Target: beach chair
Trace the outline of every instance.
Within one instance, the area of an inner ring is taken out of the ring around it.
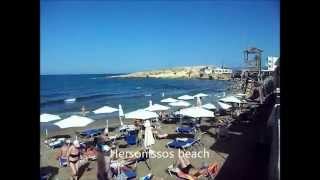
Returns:
[[[67,158],[63,158],[59,157],[58,160],[59,166],[62,167],[67,167],[68,166],[68,162]]]
[[[166,146],[169,148],[181,149],[185,149],[190,147],[195,143],[195,139],[191,138],[177,138],[167,143]]]
[[[125,166],[124,166],[120,168],[120,172],[121,170],[120,174],[117,175],[115,179],[118,180],[126,180],[135,179],[137,176],[136,172],[133,170]]]
[[[177,127],[176,130],[176,132],[183,134],[194,134],[196,131],[197,130],[193,127]]]
[[[95,129],[88,129],[83,131],[78,134],[83,137],[88,138],[94,137],[99,135],[103,133],[101,132],[103,132],[105,128],[99,128]]]
[[[126,144],[133,145],[137,144],[137,136],[135,131],[129,131],[127,135],[125,137],[125,141],[128,143]]]
[[[65,138],[58,138],[58,139],[54,141],[49,143],[48,146],[53,149],[58,148],[62,146],[65,140]]]

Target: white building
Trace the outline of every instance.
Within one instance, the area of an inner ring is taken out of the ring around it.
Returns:
[[[215,74],[232,74],[232,69],[224,68],[216,68],[213,70]]]
[[[268,71],[274,71],[277,66],[276,63],[279,58],[280,57],[268,56],[267,59],[267,65]]]

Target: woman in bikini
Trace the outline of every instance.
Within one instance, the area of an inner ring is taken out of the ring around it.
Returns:
[[[57,158],[55,158],[59,161],[59,165],[62,167],[63,166],[67,166],[68,156],[67,157],[69,146],[65,143],[63,143],[63,145],[59,151],[57,155]]]
[[[72,175],[71,179],[78,180],[78,171],[79,167],[80,153],[80,144],[78,140],[75,140],[73,143],[73,145],[71,145],[68,151],[68,157],[69,165],[72,171]]]

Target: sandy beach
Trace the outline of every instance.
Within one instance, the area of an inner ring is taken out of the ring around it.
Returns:
[[[192,159],[192,164],[196,167],[200,167],[205,162],[207,163],[216,162],[222,165],[225,159],[229,155],[222,153],[218,153],[210,149],[210,147],[216,140],[211,136],[216,133],[214,128],[210,128],[211,123],[204,119],[202,122],[202,128],[207,128],[208,134],[203,135],[201,140],[204,145],[205,143],[205,148],[210,154],[210,158],[196,159]],[[70,174],[70,168],[59,168],[58,163],[56,159],[56,154],[59,149],[51,149],[46,146],[43,142],[46,138],[42,135],[41,142],[41,167],[52,167],[57,172],[52,179],[65,179],[69,178]],[[152,173],[155,177],[161,177],[165,179],[176,179],[175,175],[171,177],[166,170],[169,165],[173,163],[175,159],[155,159],[151,159],[151,170],[149,170],[145,163],[141,162],[137,164],[137,173],[138,177],[141,177],[148,174],[148,173]],[[65,134],[75,137],[75,131],[80,131],[88,128],[105,127],[104,121],[99,121],[101,122],[94,123],[88,127],[84,128],[71,128],[57,131],[49,133],[49,137],[50,136]],[[81,177],[80,179],[96,179],[96,161],[90,161],[89,164],[82,168]],[[165,146],[171,139],[156,140],[156,144],[152,146],[152,150],[157,151],[173,151],[178,154],[178,149],[169,149]],[[179,135],[175,132],[176,124],[167,124],[161,123],[162,131],[169,134],[169,137],[173,138],[178,137],[191,137],[189,136]],[[110,133],[112,135],[117,133],[115,129],[120,126],[117,121],[113,121],[109,125],[109,129],[112,130]],[[129,151],[133,152],[137,151],[142,148],[135,145],[125,148],[120,148],[120,151]],[[130,121],[126,121],[126,124],[130,124]],[[124,140],[120,140],[120,142]]]
[[[261,156],[261,154],[257,154],[255,147],[260,135],[260,129],[265,127],[265,123],[268,112],[268,108],[262,107],[262,112],[256,111],[252,118],[248,118],[252,112],[249,108],[243,109],[242,113],[237,119],[233,119],[230,115],[222,116],[217,116],[213,119],[202,118],[201,122],[200,131],[205,133],[201,139],[202,146],[196,146],[189,150],[198,152],[204,149],[209,153],[209,158],[192,158],[191,160],[193,167],[200,168],[204,164],[209,164],[213,162],[218,163],[220,170],[216,179],[232,179],[239,176],[246,177],[250,168],[254,168],[255,162],[260,159],[254,156]],[[190,137],[190,135],[177,134],[175,130],[178,124],[172,123],[161,123],[161,132],[169,134],[167,139],[156,140],[156,143],[150,148],[157,152],[161,151],[174,152],[174,158],[162,158],[164,159],[151,158],[149,164],[152,169],[149,170],[147,165],[143,162],[138,163],[136,169],[137,179],[150,173],[154,174],[154,179],[176,179],[176,176],[171,176],[167,171],[167,167],[172,164],[177,158],[178,149],[166,148],[166,144],[177,137]],[[71,172],[69,167],[60,168],[56,159],[56,155],[59,149],[51,149],[44,144],[45,135],[41,133],[41,168],[42,172],[51,172],[51,179],[69,179]],[[91,128],[104,128],[106,124],[105,120],[98,120],[84,128],[73,128],[61,129],[49,132],[48,136],[61,135],[69,135],[74,139],[77,132]],[[213,124],[219,120],[225,120],[226,118],[233,121],[228,133],[230,138],[223,140],[217,140],[217,128]],[[80,179],[96,179],[97,165],[95,161],[90,161],[80,167]],[[118,119],[109,120],[109,129],[110,135],[119,135],[117,128],[121,125]],[[119,151],[126,152],[135,152],[143,148],[134,145],[124,148],[119,147]],[[240,85],[237,82],[230,90],[235,94]],[[248,179],[254,179],[258,173],[252,173]],[[125,120],[124,124],[133,124],[133,120]],[[125,140],[117,140],[117,144],[125,144]],[[88,140],[86,139],[78,138],[83,142]],[[261,113],[267,113],[265,116],[261,116]],[[250,102],[246,107],[251,107]],[[233,162],[230,166],[230,158]],[[232,159],[237,159],[234,162]],[[223,175],[218,175],[222,173]]]

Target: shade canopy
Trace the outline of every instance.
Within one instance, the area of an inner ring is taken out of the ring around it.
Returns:
[[[220,107],[225,110],[230,109],[232,106],[228,104],[220,102],[217,102]]]
[[[57,120],[61,119],[61,117],[57,115],[49,114],[43,113],[45,114],[41,114],[40,117],[40,122],[48,122]]]
[[[111,113],[118,111],[118,109],[107,106],[103,106],[103,107],[97,109],[93,111],[95,114]]]
[[[234,96],[230,96],[223,98],[218,101],[220,101],[230,103],[239,103],[237,104],[243,103],[241,100]]]
[[[152,104],[154,105],[147,107],[149,108],[145,108],[145,110],[150,111],[165,111],[170,109],[170,107],[165,106],[158,104]]]
[[[125,114],[125,118],[132,119],[143,119],[141,120],[156,118],[158,117],[158,114],[154,112],[152,112],[142,109],[138,109],[138,110],[130,112]]]
[[[122,110],[122,106],[123,105],[119,104],[119,110],[118,108],[119,112],[119,117],[123,117],[124,115],[123,108]]]
[[[247,94],[239,93],[234,96],[241,97],[245,97],[246,95]]]
[[[87,117],[77,116],[78,115],[73,115],[56,123],[53,123],[56,125],[60,127],[61,128],[80,127],[84,127],[93,122],[94,122],[94,120]]]
[[[176,102],[170,103],[169,104],[170,106],[181,107],[187,107],[191,105],[189,102],[183,101],[181,100]]]
[[[189,95],[182,95],[184,96],[180,96],[176,99],[183,100],[190,100],[194,99],[194,97]]]
[[[180,114],[181,115],[195,118],[206,117],[214,117],[214,113],[211,111],[205,109],[201,107],[192,107],[188,108],[182,109],[181,110],[176,112],[176,114]]]
[[[216,109],[216,106],[210,103],[206,103],[208,104],[202,105],[202,108],[209,109]]]
[[[208,95],[203,93],[199,93],[195,95],[193,96],[195,97],[207,97]]]
[[[163,99],[159,102],[170,103],[176,102],[179,101],[173,98],[165,98],[167,99]]]

